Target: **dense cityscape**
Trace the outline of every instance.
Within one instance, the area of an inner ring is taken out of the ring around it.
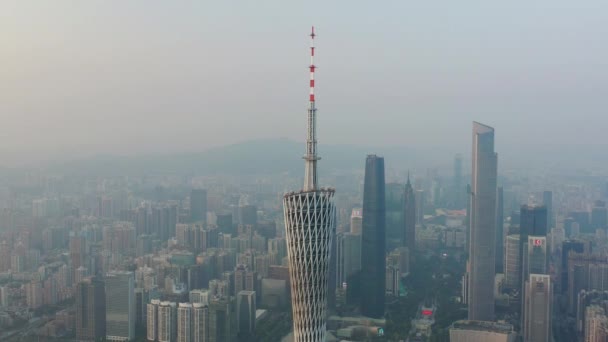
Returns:
[[[452,130],[454,135],[466,136],[471,148],[438,161],[421,158],[411,165],[397,154],[352,147],[349,152],[324,154],[322,120],[318,120],[315,56],[325,50],[316,51],[317,33],[312,26],[307,52],[309,80],[292,80],[309,84],[299,121],[293,123],[305,138],[296,144],[288,140],[254,141],[214,149],[200,165],[189,156],[120,157],[0,167],[0,341],[298,342],[367,341],[421,342],[608,342],[608,172],[589,160],[566,170],[510,167],[501,165],[501,127],[490,122],[472,122],[470,131]],[[356,166],[331,160],[338,157],[356,159]]]

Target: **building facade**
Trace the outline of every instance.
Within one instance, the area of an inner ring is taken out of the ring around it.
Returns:
[[[366,161],[363,198],[362,248],[366,255],[362,260],[361,293],[366,294],[361,297],[361,312],[364,316],[379,318],[384,315],[385,303],[385,253],[386,235],[385,228],[385,188],[384,159],[375,155],[368,155]]]
[[[134,272],[118,271],[108,273],[105,278],[106,297],[106,340],[111,341],[127,341],[132,340],[135,336],[135,304],[134,281]]]
[[[473,126],[472,175],[470,202],[471,209],[469,235],[469,256],[468,269],[469,275],[468,294],[468,320],[494,321],[494,293],[495,259],[496,217],[497,182],[497,155],[494,150],[494,128],[475,122]]]

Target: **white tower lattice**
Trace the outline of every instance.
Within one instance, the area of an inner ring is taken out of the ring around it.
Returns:
[[[330,261],[332,232],[335,226],[335,207],[332,201],[334,190],[330,189],[318,188],[317,179],[316,165],[319,158],[316,153],[316,112],[314,92],[314,74],[316,67],[314,63],[314,42],[315,34],[313,26],[311,34],[312,42],[311,46],[310,89],[307,129],[307,136],[305,162],[305,177],[303,190],[286,194],[283,199],[291,288],[293,321],[295,342],[324,342],[326,338],[326,328],[328,277]]]

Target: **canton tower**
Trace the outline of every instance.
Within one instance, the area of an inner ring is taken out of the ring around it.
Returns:
[[[319,188],[317,182],[317,173],[316,166],[319,159],[316,150],[316,111],[314,89],[314,74],[315,70],[314,59],[315,50],[314,45],[315,32],[313,26],[311,34],[311,44],[310,85],[309,106],[307,120],[307,133],[305,163],[305,176],[303,190],[286,194],[283,200],[291,288],[294,337],[294,342],[324,342],[326,338],[326,319],[328,283],[330,263],[332,233],[335,228],[335,207],[332,201],[334,189]]]

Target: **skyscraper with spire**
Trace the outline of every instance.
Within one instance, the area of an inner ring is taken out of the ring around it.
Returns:
[[[316,149],[317,145],[316,136],[316,110],[314,88],[315,83],[314,76],[316,67],[314,63],[315,48],[314,43],[315,34],[313,26],[311,34],[311,45],[310,84],[309,105],[307,121],[307,133],[305,161],[305,174],[303,190],[286,194],[283,200],[291,289],[294,336],[294,342],[318,342],[325,341],[326,336],[327,295],[333,230],[335,229],[335,207],[332,200],[335,191],[331,189],[319,188],[318,183],[316,166],[319,159]]]
[[[412,185],[411,185],[409,173],[408,174],[407,182],[405,186],[404,199],[403,203],[404,205],[404,225],[403,240],[402,245],[408,248],[409,255],[409,259],[412,260],[413,255],[415,246],[415,237],[416,213],[415,194]]]

